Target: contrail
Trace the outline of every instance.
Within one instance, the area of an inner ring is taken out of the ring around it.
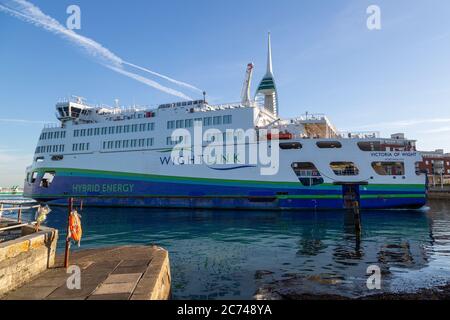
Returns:
[[[45,14],[37,7],[28,1],[22,0],[11,0],[0,4],[0,11],[3,11],[15,17],[60,36],[65,39],[82,48],[88,54],[98,60],[103,65],[114,71],[164,92],[184,99],[191,100],[191,98],[181,92],[164,86],[152,80],[146,78],[134,73],[123,70],[123,66],[127,65],[147,72],[176,84],[201,92],[198,88],[183,82],[171,78],[158,73],[125,61],[109,50],[97,42],[89,38],[80,35],[73,31],[65,27],[53,18]]]
[[[162,78],[168,81],[176,84],[180,86],[183,86],[190,89],[198,92],[203,93],[204,92],[200,89],[194,86],[171,78],[156,72],[152,71],[148,69],[131,63],[124,61],[123,60],[123,64],[139,69],[139,70],[147,72],[151,74]]]
[[[0,118],[0,122],[16,123],[33,124],[41,124],[39,125],[51,123],[51,121],[30,120],[22,119],[10,119]]]
[[[110,65],[106,65],[104,66],[114,71],[124,75],[140,82],[146,84],[155,88],[159,90],[164,91],[169,94],[175,95],[187,100],[193,100],[188,96],[187,96],[182,93],[172,89],[165,87],[154,81],[144,77],[137,74],[132,73],[117,67]]]

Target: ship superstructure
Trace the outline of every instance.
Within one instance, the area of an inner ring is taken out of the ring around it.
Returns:
[[[59,124],[45,127],[40,136],[32,164],[27,170],[24,195],[42,202],[65,204],[68,197],[83,198],[86,205],[107,206],[137,206],[160,207],[265,209],[326,209],[345,208],[356,201],[363,208],[414,208],[423,206],[426,201],[425,175],[416,169],[422,158],[415,148],[415,142],[399,134],[382,139],[377,132],[354,133],[340,133],[325,115],[308,113],[293,119],[283,119],[278,116],[278,100],[272,68],[272,55],[269,37],[267,72],[257,90],[256,96],[263,96],[263,104],[249,97],[253,64],[248,65],[240,102],[212,106],[205,99],[164,104],[150,108],[134,106],[130,108],[93,106],[78,97],[57,103],[56,107]],[[212,142],[226,144],[231,133],[232,149],[212,161],[204,156],[202,162],[197,162],[195,156],[174,157],[174,151],[201,127],[203,140],[198,143],[190,140],[185,149],[200,149],[200,157]],[[249,163],[245,156],[254,147],[260,148],[269,144],[270,154],[277,154],[276,164],[260,162]],[[242,144],[233,133],[253,130],[255,135],[249,135]],[[262,167],[273,168],[277,168],[269,175],[262,174]]]

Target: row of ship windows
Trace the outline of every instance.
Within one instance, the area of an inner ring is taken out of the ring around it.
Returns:
[[[114,149],[142,147],[150,147],[154,145],[154,138],[148,138],[144,139],[119,140],[113,141],[103,141],[103,149]],[[36,148],[36,154],[49,153],[61,153],[65,152],[65,145],[50,145],[46,146],[40,146]],[[76,152],[79,151],[90,151],[90,143],[77,143],[72,145],[72,151]]]
[[[66,131],[52,131],[50,132],[45,132],[41,133],[39,140],[43,140],[58,139],[62,139],[66,137]]]
[[[232,116],[230,115],[226,115],[224,116],[219,116],[199,118],[191,119],[179,120],[175,120],[167,121],[167,129],[190,128],[194,126],[194,122],[201,122],[203,126],[220,125],[232,124]]]
[[[221,141],[218,139],[222,138],[222,142],[223,144],[228,143],[232,140],[235,145],[242,137],[243,133],[239,131],[236,135],[233,133],[224,132],[221,134],[207,133],[206,136],[206,142],[211,143],[215,141]],[[166,138],[166,145],[175,145],[182,142],[186,140],[190,136],[181,136],[173,137],[169,136],[167,137]]]
[[[103,149],[105,150],[118,149],[137,148],[150,147],[154,145],[154,138],[148,138],[144,139],[136,139],[126,140],[104,141],[103,144]]]
[[[38,154],[54,152],[64,152],[65,148],[65,145],[61,144],[63,145],[54,145],[38,146],[36,149],[35,153]]]
[[[90,143],[77,143],[72,145],[72,151],[89,151],[90,149]]]
[[[78,129],[74,130],[73,135],[75,137],[94,136],[111,134],[132,133],[136,132],[155,131],[155,123],[143,123],[141,124],[125,125],[94,128],[84,129]]]

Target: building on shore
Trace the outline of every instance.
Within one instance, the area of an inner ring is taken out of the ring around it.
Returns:
[[[423,161],[419,165],[419,170],[427,173],[428,177],[429,185],[435,186],[444,185],[450,185],[450,153],[444,153],[444,150],[440,149],[433,151],[422,151]]]

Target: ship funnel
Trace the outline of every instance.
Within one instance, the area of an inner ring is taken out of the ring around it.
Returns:
[[[276,87],[274,79],[273,71],[272,58],[271,37],[269,32],[268,37],[268,45],[267,64],[267,68],[266,73],[259,85],[255,97],[255,99],[259,105],[276,116],[278,116],[278,99]]]

